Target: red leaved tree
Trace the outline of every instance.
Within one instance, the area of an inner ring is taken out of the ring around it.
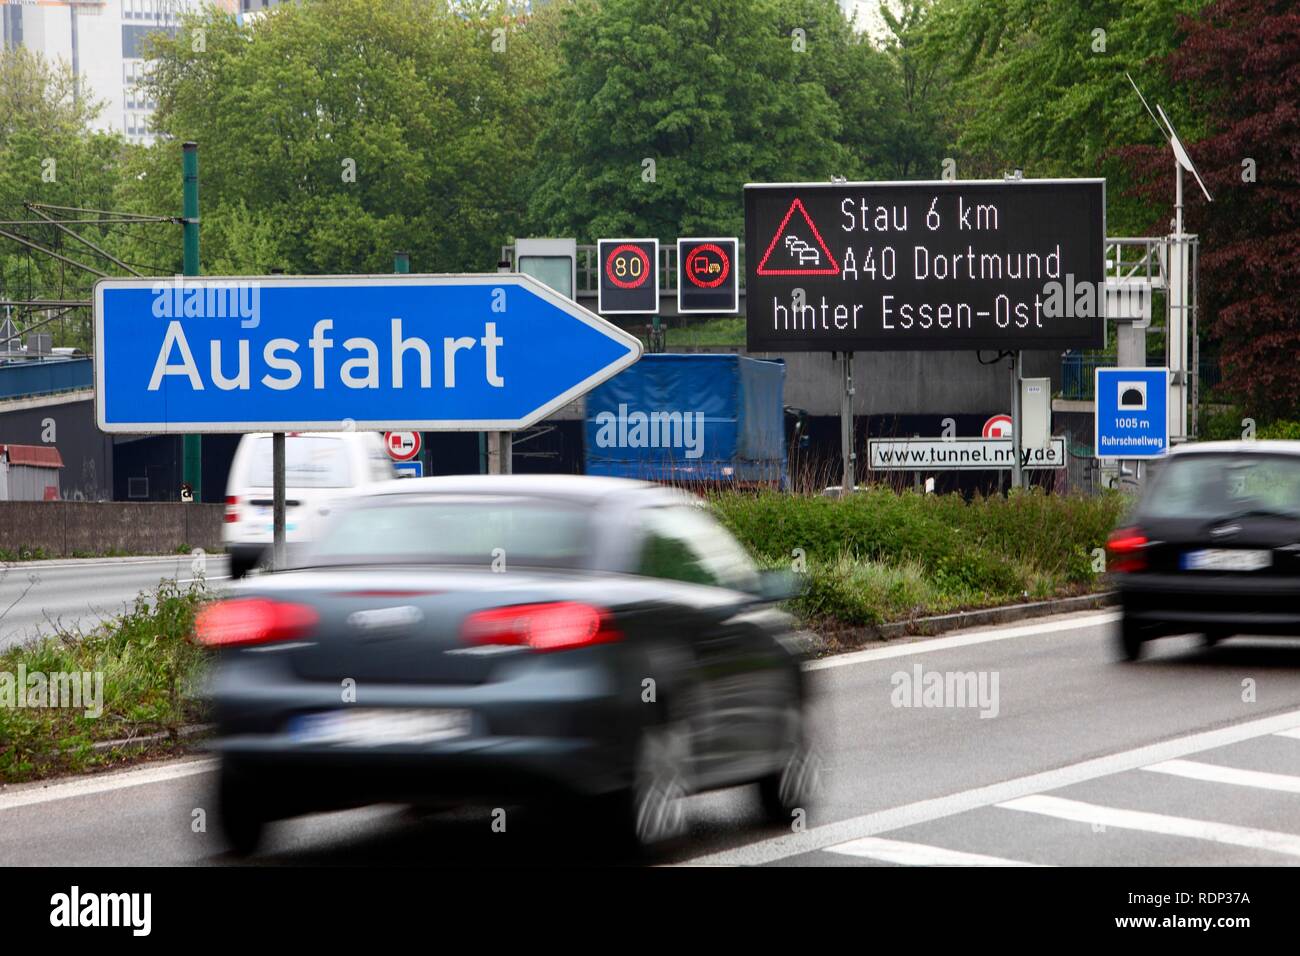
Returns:
[[[1245,413],[1265,420],[1300,417],[1300,7],[1292,0],[1213,0],[1197,17],[1180,19],[1181,44],[1163,65],[1175,82],[1185,86],[1207,134],[1186,143],[1215,201],[1207,205],[1189,174],[1185,174],[1185,228],[1200,235],[1200,285],[1203,325],[1219,344],[1225,387],[1241,401]],[[1137,192],[1159,209],[1172,208],[1173,157],[1168,147],[1132,147],[1119,151],[1132,168]],[[1161,235],[1169,230],[1164,216],[1154,227]]]

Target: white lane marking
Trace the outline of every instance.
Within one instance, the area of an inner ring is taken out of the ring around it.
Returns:
[[[101,775],[92,775],[45,787],[38,786],[26,787],[8,792],[0,791],[0,811],[31,805],[86,796],[126,788],[164,782],[213,771],[218,765],[217,758],[204,758]]]
[[[1119,612],[1110,611],[1060,620],[973,631],[919,641],[897,643],[884,647],[852,652],[809,662],[804,665],[805,670],[819,670],[954,648],[1049,633],[1090,628],[1116,621],[1119,617]]]
[[[1223,783],[1300,794],[1300,776],[1287,775],[1241,769],[1187,760],[1171,760],[1141,768],[1142,770],[1173,775],[1201,781]]]
[[[192,554],[179,555],[125,558],[80,559],[72,561],[27,561],[2,563],[11,570],[93,569],[99,567],[125,567],[129,566],[159,564],[172,562],[179,563],[192,560]],[[215,560],[223,559],[225,554],[214,554],[208,556]]]
[[[932,846],[874,837],[869,837],[826,848],[826,852],[869,858],[884,862],[908,866],[964,866],[987,867],[1036,867],[1038,864],[958,851]]]
[[[1296,739],[1300,739],[1300,727],[1278,732],[1276,735]]]
[[[1211,821],[1103,806],[1040,794],[997,804],[1000,808],[1028,812],[1076,822],[1190,838],[1263,850],[1300,857],[1300,835],[1219,823]]]
[[[687,865],[759,865],[858,839],[939,819],[1021,797],[1074,784],[1262,736],[1300,728],[1300,709],[1230,726],[1196,733],[970,790],[907,804],[724,850],[683,861]]]

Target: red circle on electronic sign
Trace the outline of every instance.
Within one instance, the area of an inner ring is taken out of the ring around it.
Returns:
[[[623,244],[615,248],[606,259],[606,275],[612,283],[621,289],[635,289],[644,284],[650,273],[650,263],[647,255],[639,246],[632,244]],[[622,280],[615,275],[612,268],[614,260],[622,253],[632,251],[641,260],[643,268],[640,277],[630,282]]]
[[[686,266],[686,273],[689,280],[695,285],[701,288],[716,288],[724,282],[729,274],[730,266],[729,258],[724,250],[718,245],[711,243],[707,243],[695,247],[687,257]],[[721,262],[721,272],[714,280],[706,282],[697,279],[694,265],[698,256],[707,252],[715,254]]]

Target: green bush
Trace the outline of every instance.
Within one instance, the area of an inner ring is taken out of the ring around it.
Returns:
[[[126,613],[99,626],[92,634],[60,633],[0,651],[0,673],[16,684],[20,665],[28,675],[83,674],[102,675],[102,714],[87,716],[86,707],[17,707],[0,700],[0,782],[11,782],[62,772],[74,772],[122,759],[122,752],[92,747],[97,742],[139,737],[165,732],[174,740],[180,727],[203,719],[191,690],[201,674],[206,652],[188,639],[198,607],[211,595],[200,581],[183,588],[168,580],[152,593],[141,593]]]
[[[711,498],[716,514],[765,566],[805,566],[807,590],[793,605],[801,615],[853,624],[869,624],[911,616],[1089,590],[1098,585],[1093,558],[1125,506],[1124,498],[1114,493],[1095,497],[1043,495],[1039,490],[967,501],[959,495],[927,495],[873,488],[843,499],[763,492],[758,494],[720,493]]]
[[[1243,431],[1242,420],[1247,417],[1237,406],[1224,409],[1202,413],[1198,428],[1198,441],[1241,440]]]
[[[1265,440],[1300,440],[1300,421],[1279,420],[1265,425],[1257,430],[1256,437]]]

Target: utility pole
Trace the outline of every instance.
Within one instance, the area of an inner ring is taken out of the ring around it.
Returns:
[[[840,416],[841,421],[842,470],[841,496],[856,492],[856,455],[854,447],[854,403],[855,387],[853,381],[853,353],[845,351],[840,354],[842,369],[842,383]]]
[[[185,142],[183,146],[183,274],[187,276],[200,276],[199,216],[198,145],[193,142]],[[183,482],[191,488],[192,502],[202,502],[202,455],[201,436],[188,434],[183,437]]]
[[[1021,389],[1021,380],[1023,370],[1021,352],[1018,348],[1011,352],[1010,358],[1012,397],[1012,463],[1009,488],[1018,489],[1023,488],[1023,478],[1021,464],[1022,428]],[[1023,168],[1018,166],[1010,172],[1003,172],[1003,182],[1020,182],[1023,178]]]
[[[1012,451],[1013,459],[1011,473],[1011,488],[1018,489],[1023,488],[1023,477],[1021,464],[1022,452],[1022,432],[1021,381],[1023,369],[1021,350],[1013,350],[1011,358],[1012,414]]]
[[[486,460],[487,473],[492,474],[512,474],[512,432],[506,431],[480,433],[481,461]],[[498,273],[510,273],[510,262],[502,260],[498,264]]]

